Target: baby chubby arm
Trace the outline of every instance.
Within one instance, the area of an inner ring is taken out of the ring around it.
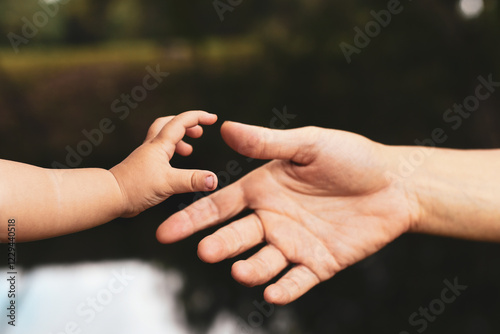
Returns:
[[[170,160],[175,152],[182,155],[190,155],[193,147],[181,140],[186,135],[195,138],[201,137],[203,131],[200,125],[211,125],[218,119],[215,115],[200,111],[191,111],[179,115],[157,119],[150,128],[145,142],[121,163],[109,170],[91,169],[51,170],[15,162],[0,160],[0,242],[7,242],[7,227],[9,219],[16,219],[16,241],[37,240],[76,232],[97,226],[119,217],[132,217],[149,208],[162,202],[173,194],[196,191],[208,191],[216,188],[217,180],[214,174],[207,171],[174,169],[170,164]]]
[[[124,205],[119,187],[113,175],[107,170],[99,169],[51,170],[15,162],[0,160],[0,167],[1,178],[0,183],[0,241],[6,242],[7,234],[7,220],[16,219],[16,241],[25,241],[42,239],[75,232],[91,228],[109,221],[120,216]]]

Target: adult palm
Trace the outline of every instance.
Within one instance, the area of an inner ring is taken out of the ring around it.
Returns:
[[[249,286],[264,284],[276,276],[291,264],[295,265],[275,283],[266,288],[264,296],[269,303],[286,304],[298,298],[314,286],[330,278],[343,269],[374,253],[409,229],[414,219],[414,200],[406,190],[403,184],[387,177],[387,172],[393,169],[392,158],[384,146],[352,133],[312,127],[289,130],[273,130],[226,121],[221,130],[224,140],[239,153],[253,158],[273,160],[223,189],[194,203],[185,209],[173,215],[158,228],[157,237],[160,242],[169,243],[177,241],[207,227],[227,221],[245,209],[254,210],[250,214],[223,227],[200,242],[198,249],[199,257],[206,262],[213,263],[235,256],[262,243],[266,244],[247,260],[236,262],[232,268],[232,276],[242,284]]]

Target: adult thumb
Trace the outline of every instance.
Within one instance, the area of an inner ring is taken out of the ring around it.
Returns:
[[[306,164],[306,157],[310,156],[310,149],[316,141],[317,137],[315,131],[311,128],[302,128],[286,130],[280,130],[261,127],[226,121],[221,128],[221,134],[225,142],[233,149],[241,154],[252,158],[268,160],[274,159],[285,160],[291,160],[297,163]]]

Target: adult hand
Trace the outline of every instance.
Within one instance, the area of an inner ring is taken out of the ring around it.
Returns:
[[[248,259],[236,262],[232,268],[232,276],[243,285],[252,286],[266,283],[292,264],[292,268],[275,283],[267,287],[264,293],[266,301],[276,304],[287,304],[298,298],[317,284],[330,278],[343,269],[374,253],[409,229],[418,214],[417,201],[403,184],[385,177],[385,172],[391,170],[393,158],[387,147],[352,133],[312,127],[289,130],[274,130],[226,121],[221,130],[224,139],[231,148],[248,157],[274,160],[250,173],[236,182],[213,194],[198,201],[167,219],[157,230],[157,239],[163,243],[173,243],[205,228],[227,221],[245,209],[254,210],[251,214],[224,227],[201,241],[198,248],[198,255],[203,261],[214,263],[233,257],[263,243],[263,247]]]

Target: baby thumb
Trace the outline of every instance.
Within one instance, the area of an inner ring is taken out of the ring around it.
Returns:
[[[213,173],[208,171],[196,170],[173,169],[173,171],[169,177],[169,182],[173,192],[175,194],[194,192],[208,191],[212,191],[216,189],[218,183],[217,176]]]

